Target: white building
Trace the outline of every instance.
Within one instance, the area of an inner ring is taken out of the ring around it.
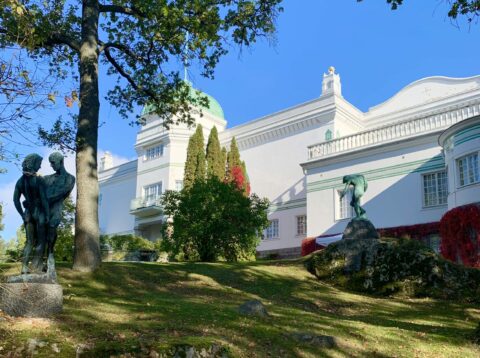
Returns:
[[[232,137],[236,137],[242,158],[246,163],[252,191],[271,200],[269,215],[271,224],[258,248],[264,254],[278,252],[285,254],[298,253],[302,241],[305,237],[339,233],[343,231],[351,215],[347,197],[340,201],[339,192],[343,188],[342,177],[348,174],[363,173],[369,182],[368,190],[362,199],[367,215],[377,228],[383,228],[439,221],[448,208],[472,202],[480,202],[480,176],[479,172],[480,130],[479,118],[480,112],[480,76],[458,79],[442,77],[432,77],[419,80],[407,86],[387,101],[363,112],[342,97],[340,77],[332,67],[323,77],[322,90],[319,98],[229,129],[221,108],[216,100],[210,97],[210,108],[203,109],[204,116],[197,121],[203,125],[205,139],[213,125],[217,127],[222,145],[228,145]],[[159,118],[150,115],[146,109],[147,124],[139,131],[135,145],[139,159],[113,168],[107,155],[103,160],[99,175],[101,197],[100,204],[100,229],[104,234],[136,233],[150,239],[158,238],[163,213],[157,199],[162,191],[181,189],[188,139],[195,129],[179,126],[165,131]]]

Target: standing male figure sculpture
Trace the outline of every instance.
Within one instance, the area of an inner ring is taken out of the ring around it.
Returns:
[[[354,209],[356,215],[356,219],[366,219],[366,214],[365,216],[366,211],[360,205],[360,199],[366,191],[368,187],[367,181],[363,175],[359,174],[355,174],[351,175],[347,175],[343,177],[343,182],[345,186],[340,198],[342,198],[345,196],[350,185],[354,186],[352,197],[350,204]]]
[[[50,214],[47,229],[47,238],[46,242],[47,246],[47,272],[51,275],[55,275],[54,245],[57,239],[57,229],[61,221],[64,200],[69,196],[75,184],[75,177],[67,172],[64,166],[64,156],[58,152],[54,152],[49,157],[50,164],[55,173],[44,178],[47,185],[47,189],[46,194],[49,206],[49,212]]]
[[[46,195],[46,184],[43,177],[36,175],[39,169],[43,158],[37,154],[28,154],[22,163],[22,168],[23,174],[17,182],[15,188],[13,198],[14,204],[16,209],[21,216],[23,220],[26,233],[26,242],[23,254],[22,267],[22,274],[28,273],[28,264],[32,250],[35,249],[34,256],[32,262],[32,270],[35,272],[41,272],[43,268],[43,256],[46,238],[46,225],[50,217],[48,201]],[[21,204],[20,199],[23,194],[24,199],[23,203],[24,211]]]

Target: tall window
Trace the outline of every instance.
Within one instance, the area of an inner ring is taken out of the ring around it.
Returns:
[[[152,160],[160,157],[163,156],[164,147],[163,144],[161,144],[156,146],[148,148],[147,148],[144,159],[147,160]]]
[[[447,178],[447,174],[445,170],[440,172],[424,174],[423,177],[423,202],[425,207],[435,206],[439,205],[443,205],[447,203],[448,187]]]
[[[297,216],[296,219],[296,229],[297,227],[296,234],[299,235],[306,235],[307,231],[307,219],[306,215],[301,215],[303,216]]]
[[[346,194],[341,199],[342,190],[337,191],[337,204],[338,202],[337,211],[337,216],[339,220],[353,217],[353,207],[349,206],[352,199],[352,195],[353,191],[350,187],[350,189],[348,189]]]
[[[478,153],[474,153],[463,157],[457,160],[457,164],[459,180],[460,186],[463,186],[471,184],[480,182],[479,162],[478,157]]]
[[[279,238],[279,220],[277,219],[273,219],[275,220],[270,220],[270,224],[265,231],[264,238],[265,239],[272,239]]]
[[[147,205],[149,205],[147,204],[153,205],[160,196],[161,196],[162,192],[162,182],[150,185],[144,187],[144,199]]]

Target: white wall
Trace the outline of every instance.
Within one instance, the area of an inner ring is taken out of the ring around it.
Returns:
[[[339,206],[336,191],[344,188],[342,181],[343,176],[351,174],[364,174],[368,182],[368,188],[362,199],[362,206],[367,210],[367,216],[377,228],[382,228],[438,221],[447,209],[446,205],[428,208],[423,207],[423,184],[422,173],[444,170],[444,161],[441,155],[441,149],[436,142],[436,135],[429,137],[388,146],[383,148],[375,148],[348,154],[332,159],[322,160],[309,164],[307,171],[307,206],[308,236],[342,233],[350,219],[339,220],[336,210]]]

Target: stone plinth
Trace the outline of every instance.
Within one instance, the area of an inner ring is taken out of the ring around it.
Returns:
[[[361,219],[354,219],[349,222],[343,234],[342,240],[343,239],[378,239],[379,235],[377,231],[374,226],[368,219],[363,218]]]
[[[23,282],[8,283],[0,283],[0,308],[7,314],[13,316],[38,317],[48,317],[61,312],[63,303],[63,289],[59,284],[53,283]]]

